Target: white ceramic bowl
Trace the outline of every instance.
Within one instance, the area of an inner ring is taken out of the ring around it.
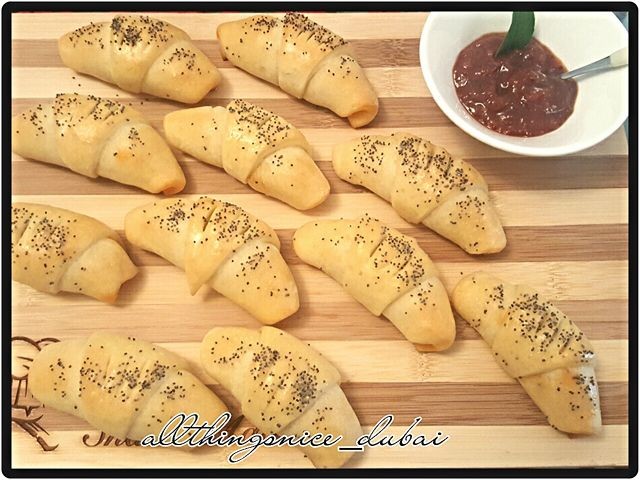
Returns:
[[[596,144],[608,137],[624,122],[628,114],[628,66],[578,80],[578,92],[574,112],[559,129],[540,136],[527,138],[507,136],[488,129],[471,117],[457,98],[452,77],[452,69],[459,52],[475,39],[486,33],[509,30],[511,12],[434,12],[429,15],[423,29],[420,42],[420,63],[426,83],[436,103],[457,126],[480,141],[504,151],[531,156],[558,156],[580,151]],[[599,59],[628,44],[628,33],[612,12],[536,12],[535,37],[552,50],[570,70]]]

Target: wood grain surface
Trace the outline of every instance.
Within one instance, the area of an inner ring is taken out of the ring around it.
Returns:
[[[313,13],[310,17],[352,41],[359,59],[380,98],[380,114],[370,126],[357,132],[330,112],[292,98],[275,87],[249,75],[221,59],[215,37],[216,25],[247,14],[157,13],[161,17],[185,29],[221,70],[224,82],[204,99],[202,105],[223,105],[240,96],[276,112],[301,129],[313,147],[313,156],[331,184],[332,194],[326,203],[304,214],[257,193],[218,170],[177,152],[188,180],[184,197],[208,194],[238,204],[268,222],[280,234],[283,255],[292,268],[302,296],[300,312],[278,325],[323,352],[343,373],[345,391],[366,430],[388,412],[396,416],[393,432],[399,435],[418,415],[424,418],[417,432],[432,435],[440,430],[451,438],[438,448],[376,448],[355,456],[348,467],[433,467],[626,466],[628,461],[628,194],[627,143],[623,129],[588,151],[566,157],[538,159],[514,156],[482,144],[455,127],[436,106],[421,76],[417,44],[427,13]],[[365,211],[415,237],[440,268],[445,284],[450,290],[462,275],[483,269],[510,281],[531,284],[557,303],[593,341],[599,360],[597,372],[602,398],[603,430],[598,436],[571,438],[552,429],[524,391],[495,364],[485,343],[464,321],[457,317],[458,342],[447,352],[419,355],[388,321],[371,315],[325,275],[299,261],[290,245],[294,230],[309,218],[354,217]],[[508,247],[498,255],[474,258],[429,230],[405,223],[381,198],[337,178],[329,165],[332,145],[366,133],[411,131],[469,160],[486,178],[506,229]],[[190,359],[195,372],[235,409],[235,401],[198,366],[198,343],[213,325],[259,326],[258,322],[232,303],[209,289],[190,297],[183,273],[157,256],[126,245],[141,274],[124,285],[116,306],[107,306],[80,295],[47,295],[13,282],[12,334],[38,340],[49,336],[61,339],[85,336],[98,329],[119,332],[158,343]],[[82,420],[38,405],[30,396],[21,397],[15,380],[16,401],[38,408],[13,408],[13,466],[37,468],[65,467],[225,467],[228,450],[208,448],[196,452],[142,448],[104,439]],[[64,68],[57,54],[56,38],[88,22],[110,19],[111,13],[20,13],[12,17],[12,110],[14,114],[63,92],[94,94],[133,104],[161,131],[163,116],[182,105],[130,93]],[[122,233],[124,216],[131,208],[152,200],[155,196],[103,179],[92,180],[64,169],[11,156],[13,200],[52,204],[94,216]],[[237,467],[311,467],[310,462],[296,449],[263,449]],[[40,417],[38,435],[55,450],[46,451],[26,429],[24,420]]]

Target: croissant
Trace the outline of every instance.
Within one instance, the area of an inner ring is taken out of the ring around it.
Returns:
[[[594,369],[596,360],[592,345],[579,328],[551,303],[542,299],[535,291],[525,286],[510,284],[483,272],[479,272],[462,279],[455,288],[452,297],[453,304],[458,313],[478,331],[490,347],[494,357],[508,375],[518,380],[554,428],[568,433],[587,434],[596,432],[601,426],[600,404]]]
[[[287,13],[282,20],[271,16],[260,15],[220,24],[216,30],[222,56],[241,69],[278,86],[287,93],[297,98],[302,98],[313,104],[328,108],[341,117],[347,117],[352,127],[357,128],[370,123],[378,113],[378,99],[362,68],[355,59],[349,44],[345,40],[299,13]]]
[[[257,331],[238,327],[218,327],[210,331],[204,338],[201,348],[201,359],[205,371],[229,391],[240,402],[243,415],[264,433],[301,436],[306,430],[311,435],[318,433],[335,437],[341,434],[342,440],[333,447],[301,447],[303,451],[316,467],[337,468],[347,462],[353,453],[338,450],[338,446],[356,446],[356,441],[362,434],[360,423],[340,386],[341,378],[335,367],[309,346],[286,332],[273,327],[263,327]]]
[[[439,278],[438,271],[426,253],[421,249],[416,240],[382,224],[378,220],[364,216],[354,220],[329,220],[309,222],[296,231],[293,238],[293,246],[296,253],[303,261],[325,272],[339,283],[358,301],[376,316],[383,315],[393,323],[408,340],[415,344],[419,351],[441,351],[451,346],[455,337],[455,324],[447,293]]]
[[[233,177],[260,192],[278,199],[300,210],[312,208],[323,202],[329,194],[329,183],[310,156],[311,148],[302,134],[284,119],[266,110],[242,100],[234,100],[225,107],[202,107],[176,111],[164,117],[164,131],[171,145],[206,163],[222,168]]]
[[[212,89],[220,83],[220,74],[216,68],[184,31],[164,21],[146,16],[130,15],[117,15],[109,22],[91,23],[66,34],[58,40],[59,53],[64,64],[75,71],[93,76],[133,93],[144,93],[189,104],[197,103]]]
[[[121,285],[137,274],[137,268],[131,261],[122,246],[116,232],[97,220],[71,211],[46,205],[23,203],[13,203],[11,211],[11,230],[12,276],[13,280],[29,285],[37,290],[53,294],[63,291],[83,294],[105,302],[115,302]]]
[[[235,205],[201,196],[197,201],[178,199],[167,199],[142,206],[129,212],[125,219],[125,235],[132,244],[161,256],[185,271],[191,292],[195,294],[205,283],[250,313],[264,324],[273,324],[295,313],[299,307],[298,290],[290,270],[279,252],[280,243],[277,235],[268,225]]]
[[[47,406],[74,415],[87,421],[91,426],[119,439],[141,440],[148,435],[157,436],[169,420],[178,413],[198,413],[200,425],[203,421],[213,422],[228,409],[221,400],[196,377],[191,373],[185,360],[162,348],[147,342],[103,332],[97,332],[86,338],[70,340],[48,344],[36,355],[29,369],[28,384],[34,397]],[[184,441],[195,433],[185,434]]]
[[[495,253],[504,250],[506,239],[500,220],[489,198],[488,188],[482,176],[469,164],[452,156],[442,148],[414,135],[397,133],[390,136],[366,135],[358,139],[334,146],[333,155],[333,167],[339,177],[351,183],[364,186],[389,202],[402,218],[413,224],[423,224],[455,243],[471,254]]]
[[[75,172],[92,178],[103,177],[128,185],[132,185],[153,193],[173,194],[182,190],[185,185],[185,177],[170,148],[159,134],[140,113],[128,106],[106,99],[75,94],[58,94],[52,104],[36,106],[12,118],[12,148],[14,152],[24,157],[66,167]]]

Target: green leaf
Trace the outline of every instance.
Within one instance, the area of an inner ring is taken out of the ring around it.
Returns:
[[[514,50],[525,48],[532,38],[535,25],[535,17],[533,12],[513,12],[511,24],[508,32],[505,38],[496,53],[496,58]]]

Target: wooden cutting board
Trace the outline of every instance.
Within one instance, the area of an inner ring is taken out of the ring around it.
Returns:
[[[481,144],[453,125],[437,107],[424,84],[419,65],[418,42],[427,13],[316,13],[309,16],[352,41],[359,59],[380,97],[380,114],[370,126],[357,132],[332,113],[293,98],[221,60],[215,39],[216,25],[246,14],[157,13],[161,17],[186,30],[222,71],[223,83],[201,103],[224,106],[232,98],[242,97],[278,113],[300,128],[313,147],[314,157],[331,183],[331,197],[320,207],[304,214],[255,192],[218,170],[179,154],[188,181],[184,197],[207,194],[238,204],[276,228],[302,294],[300,312],[278,325],[323,352],[343,372],[345,391],[364,426],[370,426],[387,413],[395,414],[394,433],[402,432],[418,415],[424,418],[418,433],[449,435],[447,443],[437,448],[380,448],[357,454],[350,467],[493,467],[627,465],[628,426],[628,309],[627,143],[623,129],[588,151],[567,157],[542,159],[518,157]],[[506,280],[531,284],[557,303],[591,338],[599,358],[598,374],[604,427],[601,435],[574,439],[553,430],[525,392],[495,364],[483,340],[459,317],[457,344],[445,353],[418,354],[388,321],[372,316],[328,277],[299,261],[291,247],[292,232],[309,218],[352,217],[366,212],[418,239],[440,269],[449,290],[462,275],[481,269],[500,275]],[[400,131],[416,132],[468,160],[485,176],[506,228],[508,246],[500,255],[473,258],[429,230],[403,222],[388,204],[372,194],[338,179],[329,164],[332,144],[361,135]],[[128,249],[142,273],[124,286],[116,306],[107,306],[80,295],[47,295],[13,282],[13,335],[37,341],[46,337],[62,339],[88,335],[97,329],[121,332],[158,343],[189,358],[203,380],[213,383],[197,366],[198,344],[206,332],[215,325],[259,326],[258,322],[216,292],[204,291],[191,298],[183,273],[158,257],[129,245]],[[210,448],[199,452],[149,449],[108,441],[79,419],[37,405],[24,391],[24,383],[14,380],[15,398],[13,437],[13,467],[225,467],[227,452]],[[65,68],[57,55],[56,40],[61,34],[87,23],[109,19],[111,14],[67,13],[13,14],[13,113],[65,92],[92,94],[132,103],[160,130],[163,116],[181,105],[123,91]],[[105,180],[92,180],[63,169],[12,156],[13,200],[52,204],[94,216],[122,233],[124,216],[131,208],[152,200],[155,196]],[[240,467],[305,467],[311,464],[295,449],[262,449]],[[16,339],[13,346],[27,358],[38,348],[25,339]],[[226,401],[231,399],[218,385],[211,385]],[[13,368],[19,376],[21,361]]]

